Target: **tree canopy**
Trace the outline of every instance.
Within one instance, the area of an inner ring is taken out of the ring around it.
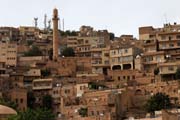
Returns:
[[[66,30],[68,31],[60,31],[62,37],[63,36],[77,36],[78,34],[78,32],[74,31]]]
[[[49,59],[52,60],[53,60],[53,48],[52,48],[48,51]]]
[[[62,51],[61,55],[65,57],[74,57],[75,55],[75,53],[73,49],[74,48],[68,47],[66,48]]]
[[[32,109],[27,109],[25,112],[21,112],[16,115],[14,115],[8,118],[8,120],[55,120],[55,117],[51,111],[46,109],[39,108],[34,110]]]
[[[110,40],[114,40],[115,36],[114,33],[109,33],[110,37]]]
[[[42,56],[43,55],[41,50],[36,46],[32,46],[32,47],[29,51],[24,53],[24,56]]]
[[[0,98],[0,104],[3,105],[10,107],[16,110],[17,110],[17,104],[14,102],[8,99],[2,98]]]
[[[29,91],[27,94],[27,106],[32,109],[34,108],[35,100],[36,100],[34,95],[32,91]]]
[[[98,83],[92,82],[90,82],[89,85],[89,89],[96,89],[94,90],[109,88],[106,86]]]
[[[42,99],[42,107],[48,109],[52,109],[52,104],[53,100],[52,102],[52,96],[50,95],[44,95]]]
[[[88,112],[87,108],[80,108],[78,111],[80,116],[81,115],[82,117],[86,117],[87,116],[87,112]]]
[[[158,75],[159,73],[159,68],[155,68],[154,71],[154,75]]]
[[[176,75],[175,73],[176,79],[180,79],[180,67],[178,67],[176,71]]]
[[[30,46],[33,44],[33,41],[27,41],[27,45]]]
[[[171,105],[171,104],[169,96],[163,93],[158,93],[154,95],[147,101],[147,102],[145,106],[146,106],[147,113],[148,112],[153,113],[154,111],[159,110],[165,109],[170,107]]]
[[[41,75],[44,77],[46,77],[50,75],[51,73],[50,69],[49,69],[45,68],[47,69],[42,69],[41,71]]]

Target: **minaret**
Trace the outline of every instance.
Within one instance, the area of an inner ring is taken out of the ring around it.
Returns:
[[[58,14],[58,10],[55,8],[53,11],[53,20],[52,18],[53,22],[53,60],[57,60],[58,56],[58,48],[59,44],[57,43],[59,43],[58,40],[59,42],[58,35],[58,19],[59,21]]]

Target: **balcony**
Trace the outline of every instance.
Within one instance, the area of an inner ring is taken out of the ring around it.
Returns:
[[[33,90],[47,90],[52,89],[52,85],[49,85],[45,86],[44,85],[40,86],[42,85],[36,86],[33,85]]]
[[[92,54],[92,59],[95,58],[102,58],[102,55],[100,54]]]
[[[143,64],[145,65],[149,65],[158,64],[158,61],[144,61]]]
[[[37,80],[33,80],[33,90],[45,90],[52,89],[53,85],[52,84],[52,79],[35,79]]]
[[[98,67],[105,66],[104,63],[103,65],[101,61],[92,61],[91,63],[93,67]]]
[[[147,46],[155,46],[156,45],[156,41],[154,40],[146,40],[144,43],[145,48]]]
[[[179,62],[170,62],[166,63],[161,63],[157,66],[160,68],[160,73],[161,75],[166,74],[175,74],[177,69],[177,67],[179,64]]]

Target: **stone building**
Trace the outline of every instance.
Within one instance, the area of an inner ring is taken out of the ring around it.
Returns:
[[[25,89],[17,88],[13,88],[15,89],[11,89],[9,92],[10,100],[11,100],[17,104],[18,108],[18,110],[23,111],[25,111],[27,108],[27,90]]]
[[[135,57],[141,53],[141,50],[140,49],[130,45],[124,44],[120,45],[122,44],[118,44],[114,46],[113,46],[110,51],[110,60],[111,70],[118,70],[116,69],[123,70],[127,70],[127,69],[131,70],[135,69],[134,61]]]
[[[0,62],[4,62],[6,66],[16,66],[17,64],[17,45],[14,43],[5,42],[1,42],[0,45]]]
[[[153,28],[152,26],[142,27],[139,28],[139,39],[143,41],[144,43],[144,53],[142,56],[142,63],[144,67],[144,70],[148,72],[153,72],[155,68],[159,67],[158,66],[158,64],[164,64],[162,63],[168,64],[168,62],[180,61],[179,60],[180,56],[179,55],[180,41],[179,43],[180,34],[179,29],[180,31],[180,25],[176,23],[172,24],[163,24],[165,25],[161,28]]]
[[[98,91],[89,91],[84,93],[83,97],[85,101],[85,105],[87,108],[87,112],[88,110],[87,115],[89,117],[93,117],[97,119],[102,117],[103,118],[104,116],[108,116],[110,113],[109,119],[107,120],[111,120],[115,119],[115,101],[112,100],[114,99],[110,96],[113,92],[114,94],[114,91],[108,90],[102,90]]]
[[[39,29],[35,27],[29,26],[20,26],[19,29],[20,34],[22,41],[34,41],[38,38],[39,34]]]
[[[105,74],[107,74],[107,70],[110,69],[110,54],[109,56],[110,47],[105,47],[107,48],[92,48],[91,51],[91,57],[92,63],[91,61],[92,65],[92,73]]]
[[[19,30],[18,28],[8,27],[0,27],[0,41],[8,41],[6,42],[11,41],[18,41],[20,39]]]

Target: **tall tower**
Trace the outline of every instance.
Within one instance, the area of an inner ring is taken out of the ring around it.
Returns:
[[[53,60],[57,60],[58,56],[58,45],[59,47],[58,40],[59,42],[58,35],[58,19],[59,21],[58,14],[58,10],[55,8],[53,11],[53,20],[52,18],[53,22]]]
[[[38,24],[38,18],[34,18],[35,27],[37,28]]]
[[[44,28],[46,31],[47,27],[47,15],[45,13],[44,18]]]

